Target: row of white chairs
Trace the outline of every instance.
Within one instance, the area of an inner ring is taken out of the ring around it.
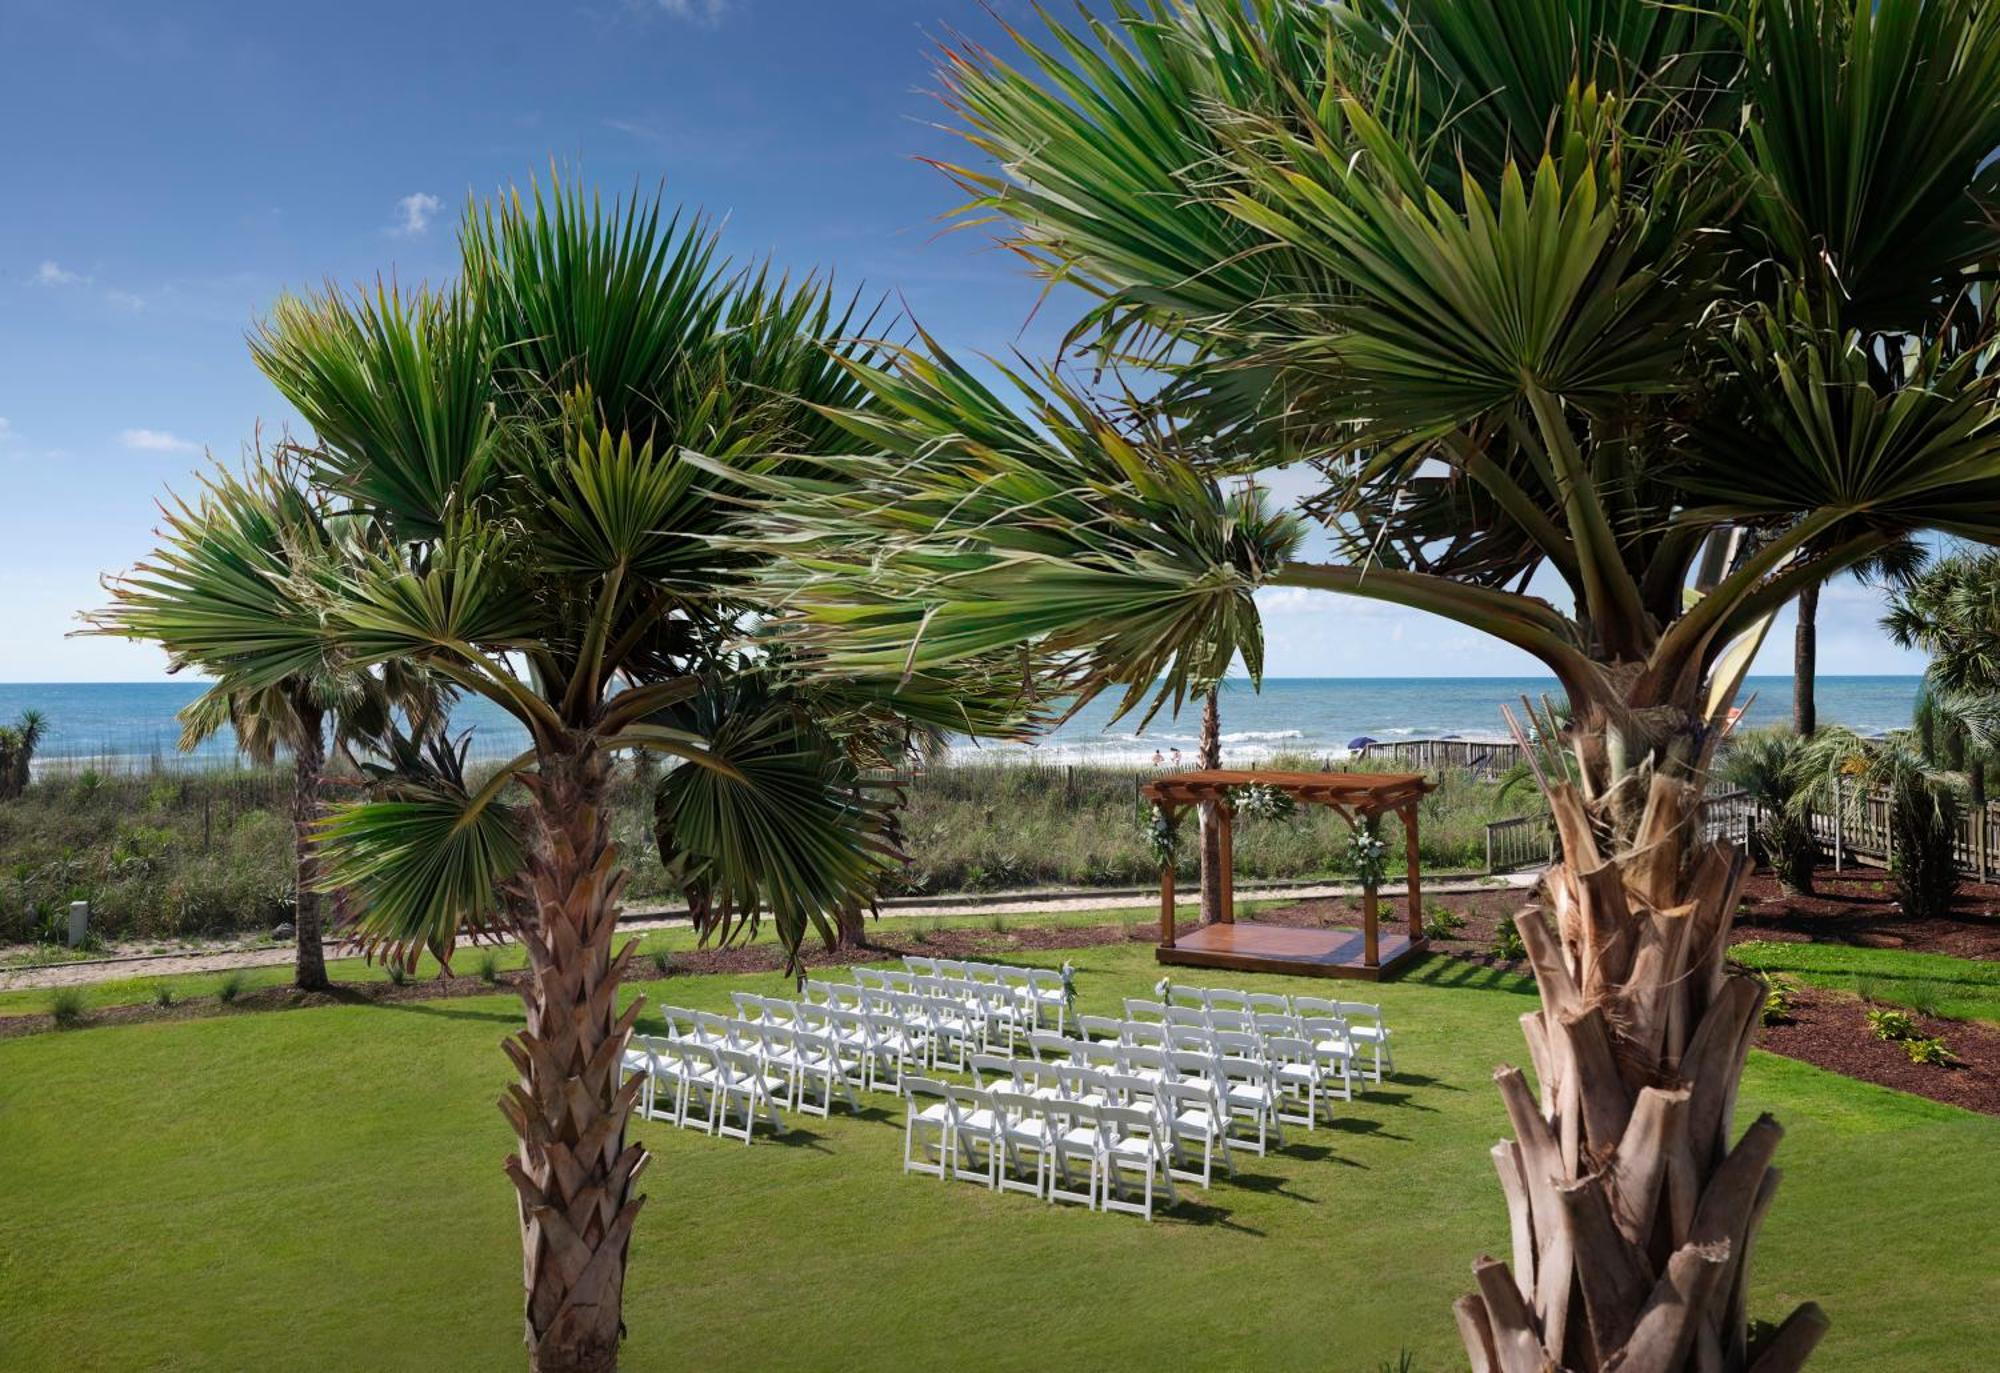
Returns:
[[[1380,1082],[1385,1072],[1394,1073],[1391,1033],[1378,1004],[1217,988],[1205,988],[1168,984],[1166,1001],[1127,997],[1123,1002],[1126,1019],[1195,1025],[1228,1030],[1252,1030],[1266,1016],[1340,1020],[1345,1023],[1347,1037],[1360,1048],[1372,1050],[1371,1080]]]
[[[1037,1013],[1037,1024],[1044,1023],[1052,1013],[1056,1019],[1058,1029],[1062,1028],[1069,1000],[1061,973],[1054,970],[1022,967],[971,960],[960,960],[912,955],[903,955],[904,968],[912,974],[1004,986],[1020,992]]]
[[[1189,1031],[1207,1037],[1166,1047],[1114,1038],[1080,1040],[1039,1031],[1030,1041],[1037,1063],[1065,1064],[1165,1081],[1188,1079],[1212,1081],[1233,1115],[1247,1116],[1258,1128],[1256,1140],[1237,1139],[1237,1145],[1261,1154],[1266,1151],[1266,1130],[1277,1132],[1281,1121],[1315,1130],[1322,1113],[1330,1124],[1335,1115],[1335,1101],[1352,1101],[1353,1085],[1347,1052],[1337,1046],[1324,1048],[1303,1037],[1262,1038],[1225,1032]]]
[[[1108,1079],[1077,1095],[1049,1095],[1013,1087],[971,1087],[912,1077],[906,1095],[904,1170],[980,1182],[992,1190],[1021,1190],[1049,1202],[1070,1201],[1095,1209],[1131,1212],[1151,1221],[1156,1203],[1176,1204],[1180,1129],[1175,1111],[1180,1099],[1170,1088],[1131,1086],[1128,1095]],[[1190,1133],[1211,1108],[1190,1091],[1186,1105]],[[1210,1140],[1220,1137],[1212,1127],[1199,1131]]]
[[[999,1088],[1051,1099],[1081,1100],[1088,1104],[1151,1105],[1180,1130],[1184,1141],[1202,1145],[1202,1166],[1197,1173],[1189,1161],[1177,1176],[1209,1186],[1217,1153],[1232,1176],[1235,1170],[1232,1148],[1263,1155],[1272,1144],[1283,1146],[1283,1122],[1306,1123],[1305,1117],[1285,1112],[1286,1097],[1266,1073],[1245,1065],[1223,1062],[1211,1055],[1177,1054],[1162,1063],[1139,1052],[1115,1063],[1053,1062],[980,1056],[974,1058],[973,1085],[979,1088]]]
[[[1066,1024],[1068,1000],[1063,993],[1060,974],[1045,970],[1007,969],[1016,976],[1013,981],[889,969],[855,968],[853,987],[863,991],[884,991],[941,997],[960,1001],[972,1008],[1000,1005],[1012,1006],[1017,1019],[1037,1028],[1053,1018],[1059,1028]]]
[[[806,1006],[894,1016],[923,1031],[940,1052],[947,1043],[958,1054],[952,1070],[963,1071],[963,1053],[1003,1046],[1009,1051],[1036,1025],[1035,1014],[1010,989],[916,977],[902,990],[889,990],[875,986],[808,980],[802,988]]]

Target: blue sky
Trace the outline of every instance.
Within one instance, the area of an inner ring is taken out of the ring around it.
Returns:
[[[571,6],[510,0],[349,5],[0,3],[0,126],[9,130],[7,211],[0,224],[0,681],[154,680],[165,665],[152,648],[66,636],[78,610],[99,602],[98,578],[145,555],[160,493],[189,487],[206,451],[232,461],[260,423],[273,433],[293,418],[249,363],[242,335],[282,290],[393,275],[407,282],[449,273],[454,222],[466,200],[561,166],[614,194],[638,184],[723,218],[728,249],[897,295],[954,352],[1048,351],[1063,323],[1061,301],[1034,315],[1038,288],[978,232],[937,233],[954,189],[916,157],[956,155],[957,143],[931,126],[929,55],[949,30],[991,39],[997,24],[975,0],[606,0]],[[1479,675],[1533,671],[1523,656],[1449,623],[1352,599],[1270,593],[1268,669],[1276,675]],[[1842,582],[1825,599],[1822,672],[1920,671],[1876,632],[1877,595]],[[1761,671],[1787,668],[1789,619],[1759,661]],[[999,13],[1026,21],[1026,4],[1001,0]]]

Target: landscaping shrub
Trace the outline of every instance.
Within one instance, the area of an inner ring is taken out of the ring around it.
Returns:
[[[177,997],[176,992],[172,984],[166,981],[160,981],[153,986],[151,994],[154,1004],[163,1009],[168,1008],[175,1004]]]
[[[232,970],[225,975],[217,986],[216,995],[219,1002],[226,1005],[234,1002],[245,988],[247,984],[245,976],[240,970]]]
[[[647,956],[651,965],[658,976],[665,977],[670,975],[672,968],[672,957],[670,951],[664,948],[651,950]]]
[[[1491,947],[1493,955],[1504,960],[1517,961],[1526,957],[1525,945],[1520,935],[1515,916],[1509,915],[1500,918],[1496,925],[1495,936]]]
[[[87,1002],[82,988],[71,986],[55,988],[50,1001],[50,1013],[56,1027],[60,1029],[75,1028],[84,1022]]]
[[[1958,825],[1959,805],[1956,794],[1942,787],[1925,792],[1895,798],[1890,807],[1891,868],[1898,902],[1906,913],[1921,918],[1947,918],[1958,888],[1959,874],[1954,855],[1954,841]]]
[[[1950,1066],[1959,1061],[1941,1038],[1921,1036],[1907,1039],[1904,1043],[1905,1052],[1912,1063],[1933,1066]]]
[[[1877,1039],[1887,1041],[1905,1041],[1917,1038],[1918,1028],[1915,1019],[1907,1012],[1891,1009],[1879,1009],[1867,1012],[1866,1018],[1872,1032]]]
[[[481,952],[476,968],[477,975],[482,982],[490,986],[497,986],[500,979],[499,959],[496,952],[490,949]]]
[[[1450,939],[1468,923],[1464,916],[1440,904],[1431,906],[1424,923],[1424,934],[1432,939]]]
[[[1789,1023],[1796,1007],[1794,998],[1798,987],[1792,979],[1778,976],[1768,978],[1761,1014],[1762,1024],[1769,1025]]]

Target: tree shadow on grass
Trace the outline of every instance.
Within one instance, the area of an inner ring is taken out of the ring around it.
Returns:
[[[1372,1136],[1393,1142],[1411,1142],[1410,1137],[1387,1131],[1381,1122],[1370,1118],[1344,1115],[1334,1118],[1329,1124],[1329,1128],[1348,1134]]]
[[[1357,1161],[1339,1156],[1330,1146],[1299,1143],[1290,1143],[1280,1151],[1284,1157],[1309,1162],[1331,1162],[1347,1168],[1366,1170],[1367,1166]]]
[[[455,1006],[448,1002],[390,1001],[376,1001],[363,997],[356,997],[352,1004],[369,1006],[381,1010],[438,1017],[455,1020],[476,1020],[516,1027],[524,1026],[525,1019],[522,1013],[473,1009],[469,1007]]]
[[[1233,1213],[1227,1209],[1205,1201],[1198,1200],[1186,1190],[1178,1192],[1178,1200],[1174,1205],[1162,1207],[1156,1197],[1155,1210],[1155,1221],[1178,1223],[1207,1228],[1221,1228],[1257,1238],[1266,1238],[1266,1232],[1233,1219]]]
[[[1398,1071],[1394,1075],[1394,1082],[1416,1086],[1433,1087],[1443,1090],[1455,1092],[1466,1091],[1464,1087],[1426,1075]],[[1364,1095],[1373,1091],[1372,1087]]]
[[[1374,1089],[1364,1094],[1362,1099],[1370,1103],[1387,1105],[1394,1107],[1411,1109],[1426,1113],[1438,1114],[1437,1108],[1417,1101],[1411,1093]]]
[[[1287,1178],[1278,1175],[1246,1172],[1240,1168],[1236,1173],[1228,1178],[1228,1185],[1263,1194],[1283,1197],[1309,1205],[1319,1205],[1319,1199],[1290,1190]]]

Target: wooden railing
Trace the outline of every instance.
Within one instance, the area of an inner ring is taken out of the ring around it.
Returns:
[[[1892,858],[1888,797],[1877,792],[1856,805],[1842,796],[1827,810],[1813,809],[1807,818],[1822,850],[1837,871],[1850,864],[1886,867]],[[1546,816],[1533,815],[1488,822],[1485,835],[1487,872],[1496,874],[1538,867],[1554,859],[1554,839]],[[1959,867],[1982,883],[2000,869],[2000,801],[1978,810],[1966,809],[1960,815],[1953,851]],[[1705,804],[1705,833],[1711,838],[1724,838],[1740,846],[1747,845],[1762,815],[1745,791],[1712,791]]]
[[[1447,768],[1474,768],[1499,772],[1511,767],[1521,757],[1518,744],[1507,741],[1425,738],[1381,742],[1368,745],[1357,751],[1360,758],[1383,759],[1424,770],[1439,770]]]

